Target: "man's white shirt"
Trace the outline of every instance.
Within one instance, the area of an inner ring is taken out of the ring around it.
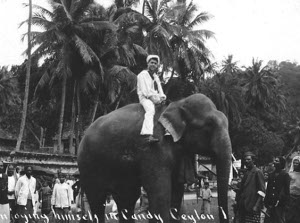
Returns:
[[[67,183],[63,182],[65,183],[59,183],[55,184],[53,191],[51,202],[51,204],[55,206],[57,208],[61,208],[70,207],[72,199],[73,199],[72,194],[70,187]]]
[[[161,84],[158,78],[154,78],[155,80],[152,79],[148,71],[146,70],[142,70],[137,77],[137,93],[140,101],[141,101],[146,98],[147,99],[151,97],[152,96],[158,96],[160,97],[165,96],[161,87]],[[157,92],[154,87],[154,82],[158,83],[157,84],[158,90]],[[157,76],[158,75],[154,74],[155,75]]]
[[[25,206],[27,204],[27,200],[29,197],[32,201],[34,207],[36,201],[35,198],[34,194],[36,189],[36,180],[35,178],[31,176],[30,180],[25,174],[24,176],[22,176],[18,179],[15,190],[15,195],[17,200],[17,204]]]

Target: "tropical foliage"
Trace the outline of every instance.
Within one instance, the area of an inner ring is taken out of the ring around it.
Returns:
[[[98,117],[137,100],[136,89],[136,75],[146,66],[145,57],[152,52],[161,56],[161,70],[165,74],[163,82],[165,93],[171,102],[198,92],[206,94],[229,119],[229,127],[234,152],[239,158],[243,151],[251,150],[265,158],[258,161],[262,163],[269,162],[273,155],[287,152],[292,145],[296,127],[292,127],[299,119],[299,67],[296,63],[271,61],[264,67],[262,61],[253,59],[251,67],[240,67],[231,54],[222,61],[218,70],[216,64],[211,62],[213,53],[207,48],[206,40],[214,37],[214,32],[200,28],[212,17],[208,12],[200,12],[192,1],[152,0],[140,1],[143,5],[141,13],[133,8],[139,1],[116,0],[108,9],[90,0],[52,0],[47,8],[33,4],[32,26],[39,27],[38,31],[32,31],[30,35],[33,48],[29,90],[26,142],[33,148],[38,149],[46,145],[53,146],[53,140],[58,140],[58,153],[69,153],[74,143],[77,147],[84,129]],[[0,89],[1,117],[5,114],[16,114],[14,118],[19,118],[20,98],[24,96],[23,90],[25,86],[26,61],[22,65],[9,69],[5,67],[0,69]],[[0,125],[3,129],[7,122],[0,118]],[[63,151],[62,139],[65,145]],[[28,24],[28,20],[22,24]]]

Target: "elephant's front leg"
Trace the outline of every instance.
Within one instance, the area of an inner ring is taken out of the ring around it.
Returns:
[[[180,220],[179,216],[181,212],[181,206],[184,194],[184,185],[183,183],[179,183],[178,184],[177,179],[173,179],[172,187],[171,210],[170,208],[171,217],[171,221],[174,222],[180,222]]]
[[[160,168],[151,166],[143,172],[142,179],[142,183],[148,195],[149,203],[149,210],[150,214],[148,215],[149,219],[149,222],[154,223],[152,222],[168,223],[170,220],[170,216],[171,194],[171,171],[166,168]]]

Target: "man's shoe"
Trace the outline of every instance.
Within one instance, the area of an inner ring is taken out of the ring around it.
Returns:
[[[165,130],[165,132],[164,136],[171,136],[170,132],[167,130]]]
[[[147,143],[154,143],[159,142],[159,139],[158,139],[154,137],[152,136],[154,135],[149,135],[151,136],[147,136],[145,139]]]

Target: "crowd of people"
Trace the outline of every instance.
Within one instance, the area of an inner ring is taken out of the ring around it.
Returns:
[[[31,166],[26,166],[23,171],[19,167],[15,168],[11,165],[7,165],[6,172],[4,169],[4,163],[0,161],[0,223],[19,222],[35,222],[35,215],[37,214],[39,208],[41,209],[39,214],[49,216],[52,211],[52,213],[56,222],[65,222],[64,219],[58,216],[65,216],[71,212],[71,206],[77,201],[76,207],[80,210],[82,200],[80,195],[78,196],[80,192],[80,185],[78,180],[74,179],[69,175],[65,175],[60,172],[49,181],[46,180],[42,182],[31,175],[33,170]]]
[[[241,169],[238,183],[233,185],[236,193],[234,207],[234,212],[235,216],[234,221],[236,223],[261,222],[268,223],[295,223],[299,222],[300,216],[300,156],[294,157],[289,172],[286,171],[286,161],[284,157],[279,156],[275,158],[273,164],[274,168],[272,172],[266,173],[268,172],[263,173],[260,169],[255,166],[255,155],[248,151],[244,156],[244,160],[246,169]]]

